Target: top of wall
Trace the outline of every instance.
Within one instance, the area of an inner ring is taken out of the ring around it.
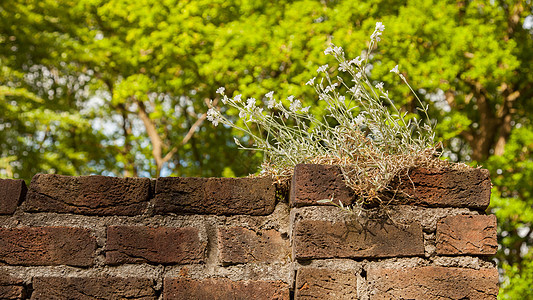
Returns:
[[[344,184],[339,167],[328,165],[296,165],[290,189],[290,194],[286,193],[287,187],[275,183],[269,178],[194,178],[172,177],[154,179],[144,178],[123,178],[99,176],[67,176],[51,174],[38,174],[34,176],[28,190],[23,180],[0,179],[0,214],[13,214],[18,207],[26,212],[46,212],[88,215],[120,215],[129,216],[147,214],[267,215],[272,213],[277,201],[289,201],[292,207],[297,207],[332,204],[318,204],[317,200],[333,198],[349,206],[355,199],[353,192]],[[464,207],[479,210],[485,210],[489,204],[491,184],[488,171],[483,169],[470,168],[463,170],[446,169],[442,170],[420,169],[410,170],[409,175],[398,179],[392,184],[408,196],[396,197],[394,204],[404,204],[429,207]]]

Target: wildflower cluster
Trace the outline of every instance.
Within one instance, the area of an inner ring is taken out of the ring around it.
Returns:
[[[293,96],[289,96],[284,103],[274,98],[274,91],[264,95],[263,106],[258,107],[256,98],[248,98],[245,102],[240,95],[230,98],[225,95],[224,87],[217,90],[221,97],[223,104],[238,109],[240,118],[244,120],[243,125],[237,125],[222,115],[216,107],[210,107],[207,118],[216,126],[220,123],[241,130],[253,139],[254,145],[246,148],[235,138],[236,144],[243,149],[264,151],[266,157],[261,172],[280,178],[290,176],[295,165],[301,163],[335,164],[341,166],[346,184],[354,190],[358,196],[357,205],[382,202],[378,193],[390,189],[391,180],[412,167],[434,165],[438,154],[435,146],[433,129],[430,125],[399,111],[391,100],[383,82],[372,82],[368,77],[369,72],[368,63],[369,55],[381,38],[385,26],[379,21],[372,34],[369,48],[362,55],[351,60],[346,60],[343,48],[333,44],[324,51],[324,55],[332,55],[338,62],[338,70],[352,77],[349,83],[339,76],[332,78],[329,65],[320,66],[317,70],[318,76],[309,80],[306,84],[313,87],[318,95],[320,101],[325,101],[327,105],[327,115],[323,118],[318,118],[309,113],[309,107],[303,107],[302,102]],[[411,88],[399,70],[399,65],[389,71],[395,73]],[[422,106],[421,110],[426,120],[429,120],[426,106],[416,97]],[[260,130],[256,132],[250,124],[255,124]]]

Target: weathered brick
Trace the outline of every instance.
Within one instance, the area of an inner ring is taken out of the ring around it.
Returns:
[[[357,278],[354,272],[305,267],[297,270],[296,280],[295,299],[319,299],[330,300],[353,299],[358,299],[357,294]]]
[[[266,177],[260,178],[190,178],[169,177],[165,178],[159,178],[156,185],[155,208],[155,212],[159,214],[175,213],[182,214],[205,214],[228,215],[244,214],[249,215],[266,215],[273,212],[276,202],[276,189],[271,179]]]
[[[330,204],[323,204],[317,203],[318,200],[335,198],[335,202],[341,201],[345,205],[350,205],[354,199],[354,191],[347,187],[343,180],[343,176],[339,166],[331,165],[303,164],[299,164],[294,167],[294,172],[290,194],[290,202],[292,207],[298,207],[312,205],[332,205]]]
[[[24,228],[0,228],[0,261],[4,262],[11,265],[23,265],[27,266],[38,265],[54,265],[89,266],[94,264],[96,245],[96,239],[92,235],[90,230],[80,228],[62,227],[26,227]]]
[[[200,239],[198,228],[188,227],[179,228],[165,227],[159,227],[155,228],[140,226],[112,226],[107,229],[106,264],[139,263],[181,264],[196,263],[204,262],[207,242]]]
[[[396,198],[393,204],[403,204],[433,207],[466,207],[483,210],[489,206],[491,184],[488,170],[475,168],[461,169],[433,169],[417,168],[412,170],[406,175],[391,182],[392,189],[401,191],[404,193],[396,193]],[[327,165],[302,164],[295,166],[291,189],[291,206],[298,207],[312,205],[323,205],[316,202],[322,199],[329,199],[333,196],[336,202],[340,201],[345,205],[352,204],[354,197],[352,190],[345,185],[340,167]],[[387,199],[391,196],[383,194],[383,198]],[[400,197],[404,194],[410,197]]]
[[[27,199],[23,206],[26,211],[33,212],[46,212],[69,213],[92,215],[135,215],[142,214],[148,205],[150,186],[150,178],[121,178],[101,176],[84,176],[76,177],[48,174],[38,174],[32,178]]]
[[[487,208],[490,200],[491,184],[489,173],[487,169],[471,168],[460,170],[446,169],[436,170],[421,168],[410,170],[408,178],[405,175],[401,181],[401,190],[411,196],[400,200],[404,204],[408,204],[435,207],[466,207],[483,210]],[[392,184],[396,187],[398,182]]]
[[[147,300],[154,300],[158,298],[154,289],[155,282],[151,279],[145,278],[96,277],[38,277],[33,279],[33,287],[34,291],[31,298],[35,300],[41,299],[45,300],[52,299],[78,299],[82,300],[105,299],[124,299]]]
[[[386,299],[464,299],[477,300],[496,299],[498,291],[498,273],[496,268],[490,269],[470,269],[446,267],[420,267],[416,268],[393,269],[381,268],[369,268],[367,276],[371,300]]]
[[[220,262],[225,265],[258,262],[271,262],[280,261],[289,256],[290,251],[290,247],[288,239],[283,239],[279,231],[273,230],[260,230],[256,231],[240,227],[231,227],[227,228],[218,228],[218,249]]]
[[[234,281],[224,278],[210,278],[199,280],[180,278],[177,279],[167,278],[164,280],[163,299],[173,300],[204,299],[231,300],[246,300],[250,299],[263,300],[289,300],[289,286],[283,282],[277,281],[256,281],[252,280],[240,281]]]
[[[22,280],[18,278],[11,277],[6,274],[0,274],[0,299],[8,300],[12,300],[25,299],[25,291]]]
[[[0,214],[13,214],[18,205],[23,201],[26,195],[27,189],[26,185],[24,180],[0,179]]]
[[[437,223],[436,238],[436,253],[440,255],[492,255],[496,253],[498,248],[497,238],[496,219],[496,215],[458,215],[456,216],[449,216],[442,219]]]
[[[363,225],[356,222],[340,222],[334,223],[329,221],[311,220],[301,220],[295,224],[293,235],[293,257],[300,260],[322,258],[347,258],[370,257],[388,257],[415,256],[424,254],[424,246],[422,228],[418,222],[414,222],[408,226],[403,226],[372,220]]]

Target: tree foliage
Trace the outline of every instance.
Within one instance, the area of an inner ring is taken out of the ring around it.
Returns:
[[[330,62],[322,52],[332,41],[354,57],[361,54],[377,20],[386,25],[382,43],[375,50],[371,78],[383,78],[398,108],[416,114],[417,102],[389,71],[395,64],[429,104],[447,159],[481,164],[490,170],[494,186],[491,209],[498,215],[501,249],[496,257],[507,275],[501,298],[527,298],[525,290],[519,288],[531,275],[533,200],[531,193],[533,128],[530,113],[533,109],[533,71],[532,0],[427,0],[393,1],[368,0],[280,1],[252,0],[143,1],[123,0],[11,0],[0,4],[0,176],[29,179],[37,172],[69,174],[101,174],[121,176],[199,176],[244,175],[255,171],[261,160],[261,155],[238,151],[233,142],[231,129],[204,125],[208,99],[217,100],[216,88],[224,85],[227,94],[262,99],[264,94],[272,90],[283,97],[294,95],[320,115],[324,106],[304,83],[316,75],[317,66]],[[236,111],[225,112],[237,120]]]

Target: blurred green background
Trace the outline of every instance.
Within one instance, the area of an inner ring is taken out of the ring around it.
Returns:
[[[439,122],[437,133],[444,146],[444,157],[490,169],[493,187],[490,211],[497,215],[500,248],[496,256],[501,272],[500,299],[532,299],[533,267],[533,156],[533,1],[429,1],[330,0],[314,1],[219,0],[180,1],[176,0],[5,0],[0,2],[0,177],[30,179],[37,172],[71,175],[99,174],[117,176],[242,176],[256,172],[262,159],[261,154],[237,150],[232,137],[240,134],[222,126],[214,127],[204,119],[207,107],[204,101],[217,98],[216,89],[224,85],[226,94],[260,98],[272,89],[279,100],[291,94],[312,107],[315,114],[321,114],[324,106],[305,82],[316,75],[316,68],[325,63],[334,64],[333,58],[322,53],[331,41],[343,48],[351,59],[362,53],[377,20],[386,24],[383,40],[373,54],[371,78],[385,83],[398,107],[416,114],[416,101],[396,75],[388,72],[396,64],[430,106],[430,117]],[[223,111],[236,120],[235,110]]]

